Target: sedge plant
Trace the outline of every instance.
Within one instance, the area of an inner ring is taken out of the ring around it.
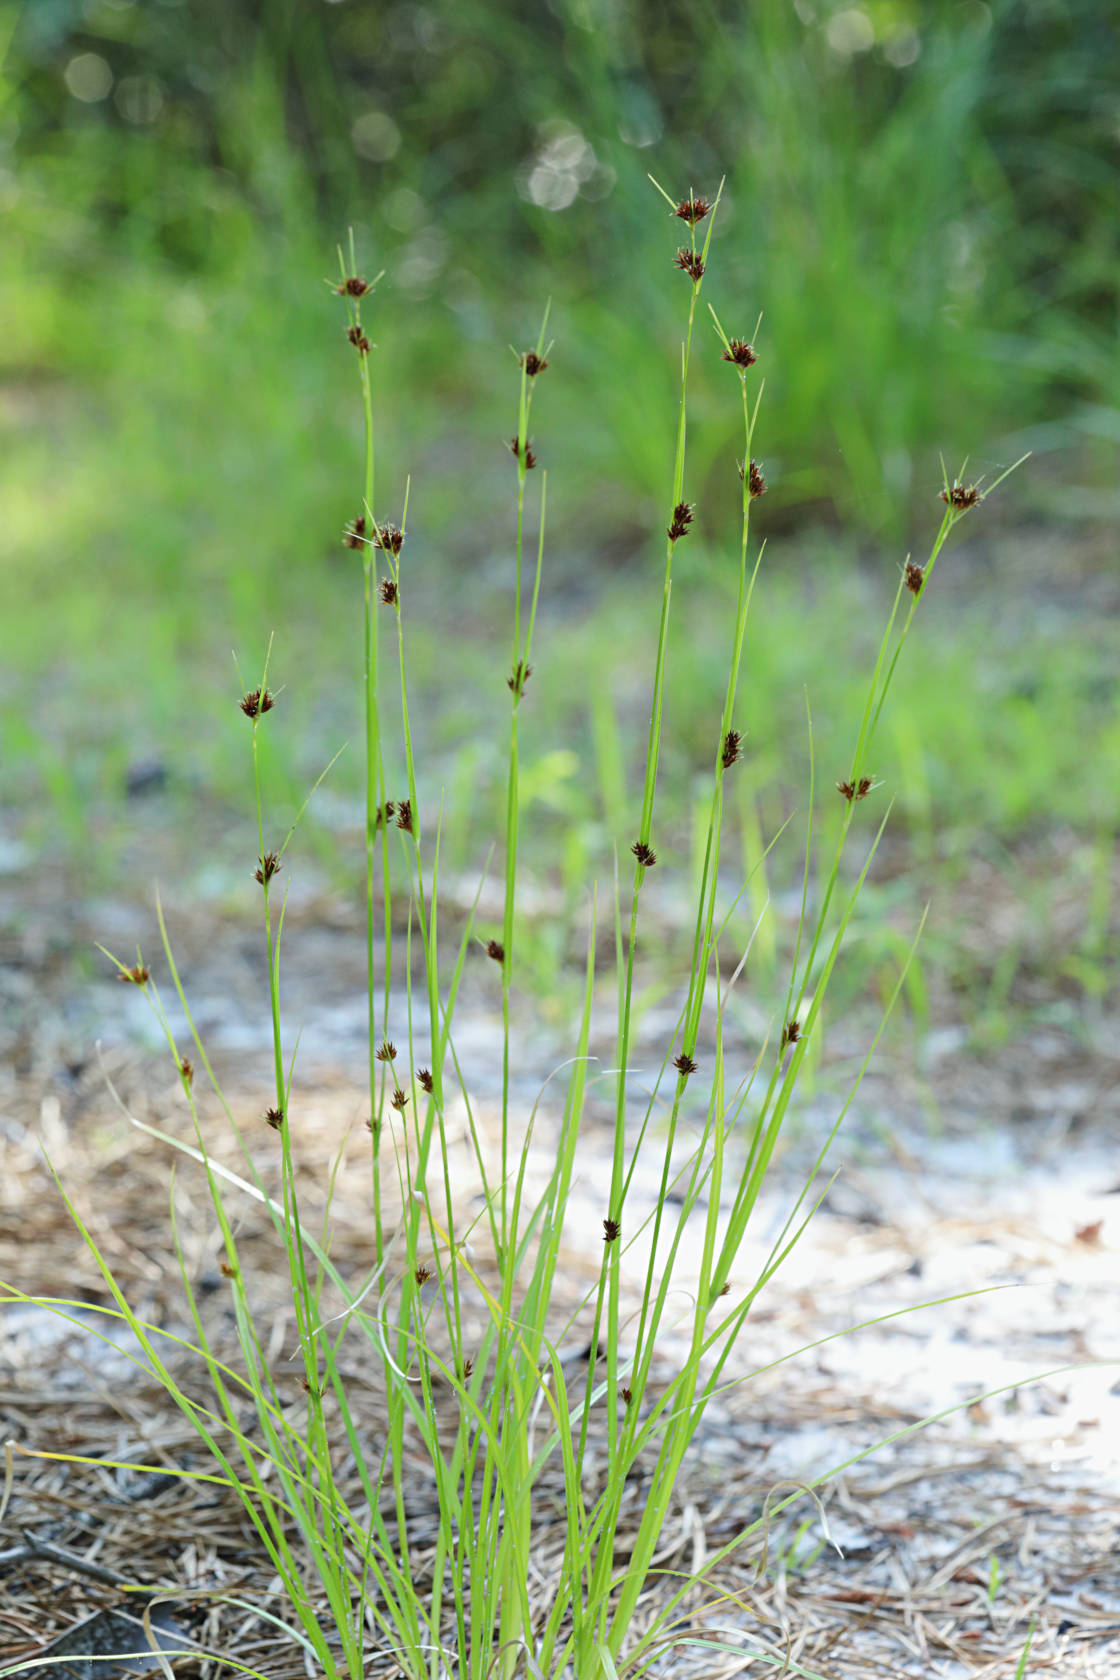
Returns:
[[[751,775],[739,691],[743,648],[763,551],[752,550],[751,511],[767,487],[753,448],[762,397],[757,339],[731,335],[703,295],[719,198],[665,199],[682,232],[676,254],[685,318],[643,782],[634,830],[614,838],[632,873],[589,901],[581,996],[569,1059],[527,1113],[516,1094],[520,863],[519,720],[532,695],[533,647],[545,547],[546,488],[530,429],[538,385],[549,366],[548,310],[535,346],[519,353],[512,509],[516,563],[505,686],[509,709],[500,937],[480,934],[473,911],[449,941],[439,927],[441,810],[420,774],[407,690],[407,485],[398,524],[381,515],[368,316],[377,284],[360,277],[352,241],[333,283],[354,355],[364,439],[360,507],[343,538],[361,561],[365,746],[364,900],[367,967],[369,1266],[352,1277],[331,1257],[330,1220],[343,1163],[341,1150],[325,1187],[325,1217],[317,1230],[301,1204],[301,1100],[279,1007],[285,899],[277,890],[294,830],[270,850],[259,746],[282,696],[270,688],[270,662],[239,702],[250,739],[272,1049],[271,1101],[251,1135],[213,1073],[160,911],[164,961],[191,1039],[180,1042],[156,980],[140,955],[117,972],[144,991],[164,1031],[193,1125],[193,1141],[155,1133],[202,1171],[220,1238],[236,1351],[217,1346],[171,1217],[194,1337],[175,1338],[140,1319],[72,1201],[69,1208],[104,1280],[108,1301],[96,1310],[131,1327],[139,1365],[156,1374],[202,1440],[212,1463],[202,1474],[240,1500],[288,1600],[287,1635],[328,1680],[361,1680],[373,1653],[391,1653],[409,1680],[641,1676],[671,1648],[714,1567],[806,1489],[786,1490],[694,1576],[665,1574],[658,1547],[709,1404],[747,1377],[732,1356],[753,1307],[813,1215],[819,1169],[860,1084],[866,1059],[778,1236],[744,1281],[743,1253],[855,908],[887,818],[861,823],[877,784],[869,764],[894,674],[945,541],[985,491],[945,474],[943,515],[925,563],[903,565],[844,767],[824,795],[840,809],[822,857],[815,824],[816,774],[810,780],[798,932],[789,971],[773,999],[773,1033],[747,1063],[724,1029],[752,949],[728,955],[733,918],[744,899],[760,923],[767,913],[748,879],[727,899],[726,815],[741,803],[731,779]],[[739,404],[741,505],[724,703],[712,723],[710,792],[701,813],[702,861],[676,1032],[651,1083],[633,1064],[640,930],[657,915],[659,781],[675,560],[696,519],[687,490],[689,368],[701,351],[727,363]],[[615,1007],[610,1146],[594,1280],[573,1303],[561,1259],[590,1107],[592,1037],[601,1027],[597,977],[603,946],[613,954]],[[467,962],[482,952],[499,978],[502,1047],[499,1113],[493,1123],[475,1108],[454,1025]],[[264,1211],[285,1267],[291,1346],[307,1405],[294,1411],[279,1388],[238,1232],[251,1205]],[[381,1412],[372,1436],[348,1375],[355,1343],[377,1374]],[[196,1091],[211,1085],[243,1167],[225,1163]],[[758,1661],[805,1674],[763,1628],[749,1638]],[[481,1199],[468,1210],[460,1193],[463,1137]],[[550,1527],[547,1591],[538,1590],[537,1539]],[[657,1194],[643,1200],[637,1166],[653,1157]],[[640,1461],[645,1498],[636,1514],[627,1487]],[[759,869],[776,836],[751,846]],[[843,864],[857,841],[864,855],[854,872]],[[74,1303],[42,1302],[65,1317]]]

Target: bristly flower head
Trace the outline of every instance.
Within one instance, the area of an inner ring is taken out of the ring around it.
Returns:
[[[752,459],[747,464],[739,463],[739,475],[741,480],[747,479],[749,492],[751,499],[757,499],[767,492],[767,483],[761,471],[759,463]]]
[[[520,660],[515,665],[512,675],[507,679],[507,685],[511,691],[517,698],[521,698],[528,680],[532,673],[532,666]]]
[[[245,694],[239,702],[240,707],[244,714],[251,719],[255,719],[272,709],[275,704],[275,697],[266,689],[256,689]]]
[[[398,599],[398,586],[392,578],[385,578],[380,580],[378,587],[379,598],[384,605],[394,605]]]
[[[277,1130],[282,1129],[285,1119],[285,1115],[283,1109],[276,1107],[271,1107],[266,1112],[264,1117],[266,1122],[272,1129]]]
[[[343,545],[351,549],[360,549],[364,544],[366,528],[366,520],[364,515],[359,515],[344,529]]]
[[[355,299],[360,299],[368,294],[372,289],[372,285],[362,277],[355,275],[344,278],[339,285],[335,288],[337,295],[344,296]]]
[[[368,355],[371,349],[370,341],[357,325],[349,327],[347,334],[348,340],[358,351],[360,355]]]
[[[721,755],[721,761],[723,769],[728,769],[741,758],[741,732],[731,729],[726,734],[723,741]]]
[[[270,852],[260,856],[258,866],[254,873],[254,879],[264,887],[269,884],[282,867],[278,854]]]
[[[621,1225],[619,1221],[609,1218],[603,1220],[604,1238],[604,1243],[610,1244],[617,1240],[621,1232]]]
[[[122,969],[118,973],[118,979],[123,983],[133,984],[142,987],[146,985],[150,978],[150,971],[144,964],[139,962],[131,968]]]
[[[701,196],[691,196],[686,199],[681,200],[672,214],[690,225],[694,226],[709,214],[711,207],[710,203]]]
[[[373,543],[375,547],[392,554],[396,557],[400,554],[404,538],[401,530],[391,524],[387,524],[375,529]]]
[[[654,866],[657,860],[656,855],[652,848],[645,842],[638,840],[631,846],[631,852],[643,868],[648,868]]]
[[[672,1066],[685,1078],[698,1070],[698,1064],[689,1054],[683,1052],[674,1059]]]
[[[978,485],[966,486],[955,480],[953,484],[940,492],[941,500],[957,511],[964,511],[977,505],[983,498]]]
[[[757,362],[758,358],[753,346],[748,342],[737,338],[733,338],[728,341],[728,348],[722,352],[722,359],[744,370],[748,369]]]
[[[867,797],[875,785],[871,777],[863,776],[856,782],[849,780],[837,782],[837,788],[848,802],[860,801]]]
[[[402,1114],[409,1099],[407,1094],[399,1087],[394,1090],[390,1100],[391,1108]]]
[[[689,247],[680,247],[674,260],[674,265],[689,275],[694,284],[699,284],[705,271],[705,265],[703,259]]]
[[[378,1047],[375,1052],[376,1059],[383,1062],[391,1062],[395,1061],[397,1054],[396,1046],[390,1040],[385,1040]]]
[[[382,821],[388,822],[395,816],[397,808],[395,802],[391,801],[387,801],[384,807],[378,807],[375,818],[375,830],[381,826]]]
[[[537,463],[535,454],[527,440],[524,447],[524,463],[527,470],[535,467]],[[521,459],[522,451],[519,438],[515,435],[509,440],[508,447],[515,458]]]
[[[519,358],[519,362],[526,374],[530,379],[534,378],[542,372],[546,370],[549,365],[547,360],[539,355],[537,351],[530,349],[522,354]]]
[[[916,596],[920,594],[925,580],[925,572],[923,568],[915,563],[908,560],[904,572],[904,579],[907,589]]]
[[[672,522],[666,531],[670,541],[675,541],[687,534],[688,530],[694,519],[694,505],[686,501],[682,501],[674,507]]]
[[[189,1059],[184,1057],[179,1064],[179,1069],[180,1075],[186,1086],[193,1085],[194,1071],[193,1065]]]
[[[800,1022],[796,1019],[790,1019],[784,1027],[781,1038],[781,1050],[783,1051],[791,1045],[796,1043],[802,1038],[802,1028]]]
[[[495,939],[490,939],[487,943],[486,948],[486,952],[489,957],[496,962],[500,963],[504,962],[505,952],[503,944]]]
[[[420,1068],[417,1073],[417,1080],[423,1090],[428,1094],[432,1094],[434,1089],[434,1083],[432,1073],[426,1068]]]
[[[411,802],[408,798],[397,802],[395,819],[397,828],[404,832],[412,834],[414,832]]]

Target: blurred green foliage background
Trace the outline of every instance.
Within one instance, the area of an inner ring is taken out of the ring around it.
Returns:
[[[751,336],[760,311],[761,451],[771,488],[756,523],[771,542],[748,659],[755,776],[763,816],[778,819],[805,765],[802,686],[811,690],[825,748],[852,712],[902,554],[936,528],[941,464],[992,477],[1027,448],[1034,458],[983,511],[977,546],[900,693],[892,773],[904,830],[950,850],[980,825],[996,845],[1062,823],[1111,848],[1120,751],[1103,534],[1120,511],[1120,219],[1120,34],[1104,0],[523,0],[3,0],[0,117],[1,702],[8,803],[40,844],[116,858],[129,765],[153,754],[196,799],[237,794],[244,743],[229,726],[231,640],[253,670],[275,628],[279,675],[296,673],[300,723],[276,767],[295,787],[358,722],[357,575],[338,538],[360,491],[360,431],[352,357],[325,277],[350,226],[366,272],[386,271],[368,316],[378,408],[381,517],[397,516],[409,471],[414,676],[435,752],[484,830],[494,766],[480,745],[478,692],[498,716],[512,536],[513,469],[502,445],[516,418],[515,347],[529,341],[551,296],[552,365],[534,410],[538,452],[550,473],[540,801],[565,828],[590,798],[559,747],[593,738],[602,801],[611,804],[612,734],[641,715],[659,591],[641,581],[661,543],[687,282],[671,265],[682,232],[646,180],[711,193],[727,175],[705,289],[729,331]],[[735,388],[700,326],[687,486],[701,513],[683,565],[667,771],[684,788],[703,762],[737,497]]]

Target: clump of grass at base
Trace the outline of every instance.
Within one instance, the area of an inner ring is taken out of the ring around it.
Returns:
[[[378,482],[369,314],[376,286],[359,275],[352,242],[334,290],[346,310],[364,428],[363,474],[343,541],[360,556],[365,720],[365,864],[371,1261],[363,1279],[346,1279],[330,1256],[329,1220],[338,1167],[325,1191],[329,1222],[317,1237],[300,1209],[301,1095],[279,1011],[280,969],[291,837],[273,834],[260,779],[260,745],[285,697],[266,667],[239,699],[253,764],[255,865],[269,982],[273,1091],[253,1137],[240,1126],[215,1077],[164,931],[164,958],[193,1040],[179,1043],[148,965],[117,963],[121,979],[143,989],[163,1028],[195,1130],[189,1154],[205,1171],[241,1357],[236,1370],[214,1348],[185,1260],[180,1268],[199,1358],[213,1381],[213,1407],[192,1400],[71,1205],[119,1315],[214,1459],[213,1477],[239,1497],[290,1599],[289,1634],[330,1680],[361,1680],[372,1651],[391,1649],[410,1680],[447,1673],[478,1680],[524,1674],[592,1680],[642,1673],[676,1638],[682,1598],[801,1490],[775,1502],[678,1589],[661,1581],[657,1551],[692,1441],[712,1399],[744,1380],[731,1358],[752,1307],[812,1217],[817,1173],[859,1085],[862,1068],[764,1264],[742,1279],[743,1250],[863,884],[886,823],[870,756],[898,662],[946,539],[982,491],[945,475],[943,514],[926,562],[902,567],[845,763],[820,780],[841,816],[830,851],[816,858],[816,774],[808,794],[800,925],[791,968],[772,996],[773,1033],[748,1066],[723,1037],[729,998],[752,954],[727,950],[730,913],[719,901],[725,804],[752,768],[739,665],[762,552],[751,548],[751,511],[767,487],[755,456],[765,351],[702,304],[719,195],[665,200],[680,234],[665,269],[681,290],[684,334],[674,456],[665,489],[663,562],[640,808],[616,839],[616,880],[588,893],[583,987],[561,1098],[525,1113],[513,1093],[520,1039],[513,1022],[519,971],[520,718],[533,696],[533,643],[546,541],[546,473],[537,465],[536,394],[553,358],[545,316],[535,345],[519,352],[509,515],[517,548],[507,664],[493,679],[509,706],[501,927],[468,922],[446,952],[439,937],[441,812],[409,720],[407,486]],[[659,849],[658,789],[676,557],[695,520],[687,476],[689,368],[699,353],[723,363],[742,426],[736,608],[726,630],[724,703],[711,719],[710,766],[689,964],[673,981],[680,1013],[650,1089],[634,1069],[635,950],[668,864]],[[616,1008],[611,1169],[595,1233],[564,1231],[587,1109],[597,968],[603,947],[614,957]],[[292,1345],[308,1404],[301,1414],[282,1404],[238,1238],[241,1197],[262,1203],[286,1263]],[[492,961],[502,1021],[500,1140],[493,1160],[456,1046],[456,1010],[468,958]],[[383,1444],[375,1462],[364,1447],[345,1351],[352,1336],[363,1340],[382,1383]],[[536,1533],[555,1505],[555,1478],[563,1484],[563,1542],[545,1601],[530,1594]],[[220,1165],[195,1094],[202,1077],[211,1082],[245,1162],[243,1175]],[[597,1250],[596,1278],[573,1311],[558,1289],[563,1241]],[[457,1191],[459,1159],[447,1118],[462,1113],[483,1211],[467,1221]],[[434,1549],[413,1532],[418,1474],[437,1507]],[[699,1266],[680,1309],[681,1249],[689,1226],[699,1232]],[[652,1157],[659,1188],[651,1207],[639,1203],[634,1180],[639,1157]],[[629,1523],[624,1494],[638,1459],[646,1471],[641,1514]],[[758,1634],[757,1658],[806,1675]],[[354,1462],[364,1498],[355,1509],[339,1477]],[[865,849],[854,883],[840,866],[848,845]],[[637,1602],[660,1584],[659,1609],[635,1623]],[[670,1368],[657,1352],[672,1331],[685,1350]],[[563,1356],[577,1333],[588,1355],[574,1365]],[[754,847],[760,869],[775,835]]]

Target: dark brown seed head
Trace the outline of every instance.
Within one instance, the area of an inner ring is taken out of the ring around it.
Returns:
[[[731,363],[743,370],[749,369],[758,360],[757,353],[749,342],[737,338],[733,338],[728,341],[728,348],[722,352],[722,359]]]
[[[609,1245],[619,1238],[621,1231],[621,1226],[620,1222],[611,1218],[608,1218],[603,1220],[604,1238],[604,1242]]]
[[[679,1074],[685,1077],[697,1071],[698,1065],[689,1054],[683,1052],[674,1059],[672,1064]]]
[[[382,578],[378,585],[378,593],[382,604],[392,606],[396,604],[398,599],[398,586],[392,578]]]
[[[941,490],[940,496],[943,501],[955,510],[962,511],[972,508],[983,499],[978,485],[966,486],[955,480],[950,487]]]
[[[505,953],[503,944],[495,939],[487,941],[486,950],[487,955],[493,960],[499,963],[504,962]]]
[[[516,697],[521,698],[528,680],[532,672],[532,667],[522,661],[518,661],[510,678],[507,679],[507,685]]]
[[[632,853],[643,868],[648,868],[654,866],[657,860],[654,852],[648,844],[640,840],[634,843],[631,848]]]
[[[721,762],[724,769],[728,769],[741,758],[741,732],[732,729],[727,732],[722,745]]]
[[[626,1406],[630,1406],[633,1398],[631,1388],[627,1386],[620,1388],[619,1393],[621,1398]]]
[[[907,561],[904,574],[905,582],[907,589],[916,596],[920,594],[925,580],[925,573],[922,567],[910,561]]]
[[[874,785],[872,778],[864,776],[856,782],[849,780],[837,783],[837,788],[848,802],[859,801],[867,797]]]
[[[359,549],[364,545],[366,526],[366,520],[364,515],[359,515],[344,529],[343,544],[351,549]]]
[[[526,441],[523,454],[524,463],[527,470],[535,467],[537,463],[536,456],[528,441]],[[508,447],[516,458],[522,459],[522,450],[519,438],[515,435],[509,441]]]
[[[421,1068],[417,1074],[417,1080],[423,1090],[428,1094],[432,1094],[434,1087],[433,1077],[430,1071],[426,1068]]]
[[[548,367],[548,361],[540,356],[535,350],[528,350],[521,355],[519,359],[521,365],[529,378],[534,378]]]
[[[194,1071],[193,1066],[189,1059],[184,1057],[179,1064],[179,1069],[180,1075],[185,1084],[189,1086],[193,1083]]]
[[[375,1053],[376,1059],[382,1062],[391,1062],[395,1061],[397,1054],[396,1046],[391,1041],[385,1040],[378,1047]]]
[[[220,1272],[227,1278],[232,1279],[238,1277],[237,1268],[227,1261],[222,1261],[220,1264]]]
[[[719,1293],[721,1297],[728,1295],[730,1293],[731,1287],[730,1282],[724,1284]]]
[[[397,802],[395,819],[397,827],[404,832],[413,833],[413,819],[411,802],[408,798]]]
[[[702,278],[705,271],[705,265],[701,257],[688,247],[683,247],[678,250],[674,263],[678,268],[689,274],[694,284],[698,284]]]
[[[396,812],[396,806],[394,802],[388,800],[384,807],[378,807],[375,818],[375,829],[381,826],[382,821],[388,822],[393,818]]]
[[[402,1114],[408,1101],[408,1095],[399,1087],[394,1090],[390,1100],[391,1107]]]
[[[801,1025],[797,1019],[791,1019],[783,1029],[781,1040],[781,1050],[783,1051],[791,1045],[799,1041],[802,1035]]]
[[[419,1265],[414,1272],[415,1280],[418,1286],[422,1286],[431,1279],[433,1274],[430,1268],[425,1265]]]
[[[335,288],[337,295],[358,299],[363,297],[372,290],[371,284],[363,278],[355,275],[343,279],[341,283]]]
[[[702,197],[696,196],[692,196],[680,202],[672,214],[693,226],[706,217],[711,209],[710,203]]]
[[[675,541],[686,534],[695,517],[693,504],[683,501],[674,506],[672,522],[667,529],[667,535],[671,541]]]
[[[766,493],[767,484],[758,464],[753,459],[749,462],[747,470],[748,488],[751,499],[757,499]]]
[[[118,974],[118,979],[123,983],[130,983],[142,987],[146,985],[150,978],[150,970],[143,964],[139,962],[131,968],[122,970]]]
[[[246,716],[251,719],[255,719],[272,709],[275,704],[275,697],[266,689],[256,689],[245,694],[239,702],[240,707]]]
[[[314,1385],[305,1377],[302,1381],[302,1389],[314,1399],[321,1399],[323,1391],[322,1387]]]
[[[400,554],[403,542],[403,533],[391,523],[376,529],[373,545],[396,556]]]
[[[278,854],[270,852],[263,855],[259,860],[258,866],[254,873],[255,880],[263,886],[268,885],[282,867]]]
[[[276,1107],[271,1107],[267,1111],[264,1117],[267,1124],[273,1129],[278,1131],[284,1126],[285,1116],[283,1109]]]
[[[367,355],[370,351],[371,345],[369,340],[357,325],[349,327],[347,335],[349,342],[356,348],[360,355]]]

